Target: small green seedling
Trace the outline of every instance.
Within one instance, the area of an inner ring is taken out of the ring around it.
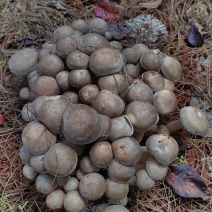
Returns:
[[[6,212],[7,205],[6,207],[7,203],[7,199],[8,200],[7,196],[3,196],[5,197],[0,198],[0,211],[4,212],[5,210]]]
[[[28,203],[28,201],[27,201],[23,204],[18,206],[19,210],[22,212],[24,212],[24,210],[26,206]]]
[[[128,203],[129,205],[132,201],[132,198],[130,197],[128,197]]]
[[[179,162],[181,164],[187,164],[188,162],[182,154],[180,157],[176,157],[176,158]]]
[[[62,21],[62,17],[60,16],[53,16],[53,18],[54,18],[57,23],[58,21],[58,23]]]
[[[7,44],[12,44],[15,40],[12,38],[11,38],[7,40]]]

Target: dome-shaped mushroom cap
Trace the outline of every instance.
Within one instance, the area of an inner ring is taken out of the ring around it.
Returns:
[[[19,76],[27,76],[31,71],[35,70],[37,65],[38,59],[38,53],[34,50],[30,48],[26,48],[18,51],[10,58],[8,63],[10,71],[16,75]]]
[[[144,54],[149,53],[150,50],[149,49],[146,45],[142,44],[138,43],[140,44],[135,44],[130,48],[133,48],[135,51],[139,56],[139,58],[144,55]]]
[[[55,30],[53,34],[54,38],[54,41],[56,41],[61,38],[70,36],[74,34],[74,29],[72,27],[68,26],[61,26],[59,27]]]
[[[25,164],[23,168],[23,174],[27,179],[32,180],[34,181],[39,173],[30,165],[29,164]]]
[[[152,157],[148,159],[146,163],[146,171],[149,176],[154,180],[162,180],[166,175],[168,171],[168,166],[160,163],[154,158],[152,158]]]
[[[79,191],[72,191],[68,192],[65,196],[64,201],[64,207],[67,212],[78,212],[83,211],[84,207],[85,209],[86,203],[86,202],[84,198],[80,195]]]
[[[55,176],[63,177],[66,176],[70,175],[74,170],[76,168],[78,159],[77,156],[76,152],[73,149],[66,145],[61,143],[58,143],[53,146],[45,153],[44,158],[44,166],[49,173]]]
[[[51,209],[52,210],[58,210],[62,208],[63,207],[63,203],[65,195],[65,193],[61,190],[56,190],[54,191],[48,195],[46,199],[46,203],[47,207]]]
[[[155,184],[155,181],[150,177],[149,176],[146,171],[147,170],[142,169],[140,170],[136,173],[136,183],[138,187],[142,190],[148,190],[152,189]]]
[[[165,115],[170,113],[174,111],[177,107],[177,100],[176,96],[172,91],[166,90],[160,90],[162,91],[157,91],[154,95],[153,101],[153,105],[154,105],[159,114]]]
[[[79,186],[79,189],[80,193],[85,199],[93,201],[98,199],[101,197],[102,197],[106,190],[106,183],[104,177],[98,173],[90,173],[86,175],[81,179]]]
[[[64,112],[70,103],[69,99],[67,97],[59,95],[55,95],[57,96],[42,96],[38,97],[33,101],[32,106],[35,112],[36,116],[36,118],[47,126],[51,131],[52,132],[58,134],[61,132],[61,120]]]
[[[89,24],[90,33],[91,32],[100,34],[104,34],[106,32],[107,28],[107,22],[100,18],[92,18],[94,19],[90,20],[88,24]]]
[[[192,106],[188,106],[183,108],[180,110],[180,119],[182,124],[186,130],[195,135],[197,135],[204,136],[206,133],[209,125],[208,120],[205,114],[200,108]]]
[[[74,29],[79,31],[83,33],[84,34],[88,32],[89,28],[88,23],[85,21],[81,19],[76,19],[78,20],[74,20],[72,23],[72,26]]]
[[[39,174],[37,178],[36,179],[35,184],[36,188],[38,191],[39,192],[46,195],[49,194],[56,189],[57,185],[55,177],[51,176],[53,175],[47,174]]]
[[[101,35],[94,33],[89,33],[84,35],[79,39],[78,44],[78,49],[88,55],[91,55],[95,50],[100,49],[104,47],[109,47],[110,45],[106,38]]]
[[[98,75],[103,75],[114,74],[120,72],[123,66],[123,59],[119,51],[112,48],[102,48],[97,50],[92,53],[89,59],[89,66],[92,72],[93,72]]]
[[[164,75],[166,78],[175,82],[179,79],[182,72],[181,64],[179,62],[176,58],[168,56],[165,56],[162,61],[161,70]]]
[[[102,212],[128,212],[130,211],[126,208],[120,205],[113,205],[108,207]]]
[[[134,101],[129,104],[126,107],[124,114],[127,115],[133,126],[136,131],[143,131],[143,132],[148,130],[157,122],[158,116],[157,111],[156,111],[154,106],[150,103],[145,101]]]
[[[179,149],[178,144],[175,139],[168,135],[162,134],[154,134],[147,139],[146,143],[146,147],[149,152],[149,153],[153,155],[157,161],[163,164],[167,165],[174,161],[177,155],[178,155]]]
[[[101,120],[97,111],[90,107],[86,105],[80,104],[73,104],[66,108],[66,109],[63,115],[62,120],[62,132],[65,138],[72,143],[80,145],[90,143],[94,141],[100,136],[102,128],[102,124]]]

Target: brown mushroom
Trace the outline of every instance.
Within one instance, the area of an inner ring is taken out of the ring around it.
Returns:
[[[47,196],[46,200],[46,204],[49,209],[54,210],[58,210],[63,208],[63,203],[65,195],[65,193],[61,190],[56,190],[54,191]]]

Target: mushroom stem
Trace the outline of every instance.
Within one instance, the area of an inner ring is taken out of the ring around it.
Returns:
[[[175,120],[171,122],[166,125],[165,125],[169,132],[169,134],[171,134],[179,130],[184,128],[180,120],[180,119],[176,120]]]

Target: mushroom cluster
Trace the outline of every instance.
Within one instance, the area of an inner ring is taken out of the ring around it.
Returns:
[[[20,98],[27,103],[22,108],[22,117],[27,123],[22,133],[22,139],[23,145],[20,149],[20,157],[24,164],[23,173],[26,178],[35,181],[36,189],[41,193],[47,195],[46,204],[51,210],[57,210],[64,207],[66,211],[81,211],[86,207],[87,201],[94,201],[106,195],[111,204],[122,206],[112,206],[104,211],[112,211],[128,211],[125,207],[129,186],[137,185],[140,189],[147,190],[152,188],[157,180],[162,180],[166,175],[169,165],[176,157],[178,153],[178,145],[175,139],[169,135],[169,130],[173,132],[174,128],[172,123],[162,127],[158,124],[160,115],[167,115],[175,110],[177,106],[177,99],[174,93],[174,82],[178,80],[182,71],[180,63],[173,57],[165,55],[157,49],[150,49],[143,44],[137,44],[124,49],[120,42],[112,40],[112,36],[107,31],[107,23],[98,17],[88,22],[81,20],[74,20],[71,26],[61,26],[54,31],[52,42],[44,43],[41,50],[35,50],[28,48],[16,52],[9,60],[9,69],[18,76],[27,76],[28,86],[20,89]],[[186,119],[190,112],[185,109],[181,114],[181,118],[178,122],[179,126],[193,125],[193,133],[197,132],[202,135],[207,127],[207,118],[197,110],[197,115],[193,115],[201,129],[197,130],[190,118]],[[146,146],[140,146],[144,134],[150,135],[146,142]]]

